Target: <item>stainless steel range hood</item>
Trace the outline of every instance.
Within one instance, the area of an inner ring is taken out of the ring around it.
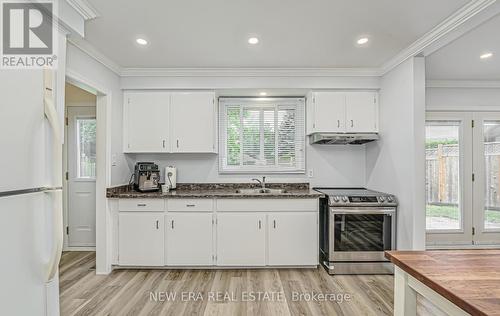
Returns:
[[[379,139],[378,133],[312,133],[309,137],[310,144],[317,144],[340,145],[345,145],[349,144],[354,145],[358,145],[377,140]]]

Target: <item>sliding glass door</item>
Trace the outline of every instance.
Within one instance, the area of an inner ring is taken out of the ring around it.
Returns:
[[[500,244],[500,141],[500,113],[475,113],[474,116],[474,178],[474,217],[473,221],[475,230],[474,241],[477,244]]]

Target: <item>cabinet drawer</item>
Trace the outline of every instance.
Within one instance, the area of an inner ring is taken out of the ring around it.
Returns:
[[[137,199],[119,199],[119,211],[139,211],[143,210],[163,212],[165,208],[165,201],[162,199]]]
[[[318,211],[318,199],[217,199],[217,211],[240,211],[255,212],[278,211]]]
[[[213,199],[167,199],[167,210],[170,211],[213,211]]]

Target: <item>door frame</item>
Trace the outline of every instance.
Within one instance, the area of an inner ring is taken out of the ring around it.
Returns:
[[[463,246],[470,245],[472,240],[472,234],[473,220],[472,216],[473,212],[468,210],[472,210],[473,203],[472,188],[472,177],[467,175],[472,175],[472,163],[471,159],[465,159],[466,152],[471,152],[473,143],[472,134],[472,114],[467,112],[426,112],[426,121],[460,121],[459,144],[459,150],[460,154],[459,161],[460,171],[459,178],[459,182],[464,184],[460,186],[460,209],[462,213],[461,226],[460,230],[434,230],[428,231],[426,228],[426,247],[431,247],[444,245],[449,246]]]
[[[111,122],[112,94],[109,89],[71,69],[66,68],[66,81],[97,96],[96,105],[96,118],[97,122],[96,141],[96,245],[95,249],[96,253],[96,274],[109,274],[112,270],[111,259],[112,239],[111,232],[107,230],[111,225],[111,218],[106,197],[106,188],[111,185]],[[67,221],[63,224],[67,225]]]

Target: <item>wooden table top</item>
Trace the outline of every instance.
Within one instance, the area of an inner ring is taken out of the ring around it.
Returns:
[[[465,311],[473,315],[500,315],[500,249],[496,250],[456,250],[434,251],[386,251],[385,256],[397,266]]]

